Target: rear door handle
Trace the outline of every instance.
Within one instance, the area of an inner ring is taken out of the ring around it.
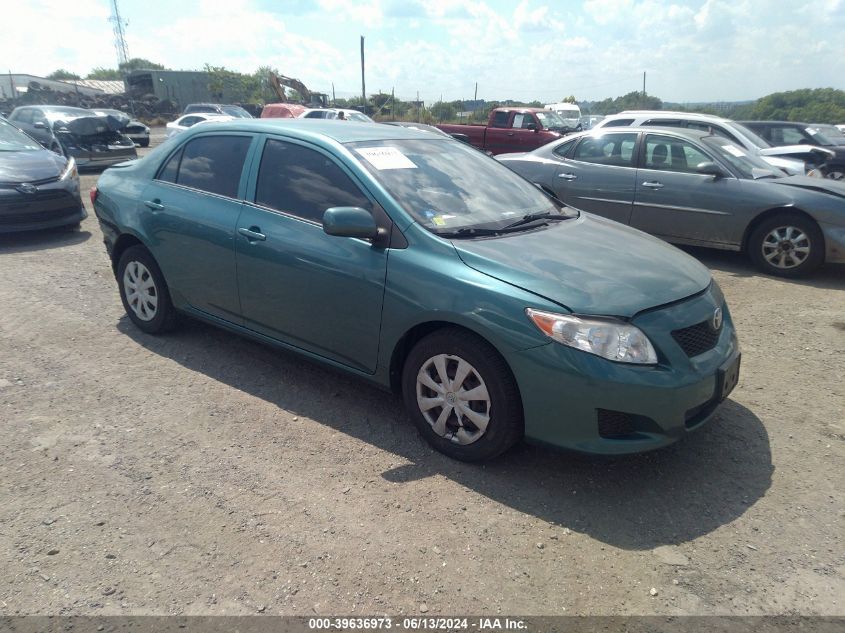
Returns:
[[[661,189],[665,186],[661,183],[656,181],[646,181],[642,183],[642,186],[652,189]]]
[[[516,134],[513,132],[509,132],[508,131],[507,136],[513,136]]]
[[[576,179],[577,179],[577,175],[570,173],[560,173],[557,177],[568,181],[572,181]]]
[[[156,200],[148,200],[143,202],[147,207],[155,211],[159,211],[165,208],[163,204]]]
[[[238,228],[238,233],[247,238],[250,242],[259,241],[266,241],[266,235],[260,232],[260,228],[256,226],[253,226],[249,228]]]

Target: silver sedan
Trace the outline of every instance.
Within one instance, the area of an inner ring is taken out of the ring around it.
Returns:
[[[724,137],[700,131],[665,128],[602,128],[585,133],[569,136],[528,153],[498,155],[498,160],[570,206],[633,226],[671,242],[746,252],[759,268],[768,273],[789,278],[807,275],[825,262],[845,262],[845,184],[802,176],[788,176]]]

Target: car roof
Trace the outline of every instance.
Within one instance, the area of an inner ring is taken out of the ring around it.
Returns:
[[[371,123],[320,119],[268,119],[237,119],[230,121],[215,123],[214,131],[243,131],[259,133],[273,133],[292,134],[300,138],[318,141],[332,140],[339,143],[388,140],[421,140],[417,130],[391,125],[375,125]],[[431,135],[432,140],[437,136]]]
[[[782,121],[760,120],[745,120],[737,122],[744,125],[751,124],[757,124],[766,125],[771,124],[782,125],[809,126],[810,124],[794,121]]]
[[[730,139],[715,135],[708,131],[673,127],[662,127],[658,126],[652,127],[633,126],[629,127],[625,126],[617,126],[605,128],[596,128],[573,135],[568,135],[563,139],[571,139],[575,137],[592,136],[602,136],[608,134],[623,132],[633,133],[656,134],[669,134],[699,140],[706,137],[715,136],[725,141],[730,141]]]
[[[690,119],[716,121],[724,123],[734,123],[733,120],[714,115],[700,113],[664,110],[627,110],[617,114],[611,115],[606,115],[608,119],[624,117],[642,117],[646,116],[672,118],[685,118]]]

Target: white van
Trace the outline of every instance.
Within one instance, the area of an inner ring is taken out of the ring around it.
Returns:
[[[570,130],[579,131],[583,128],[580,121],[581,116],[581,112],[578,105],[570,103],[562,102],[544,105],[544,109],[556,112],[564,121]]]

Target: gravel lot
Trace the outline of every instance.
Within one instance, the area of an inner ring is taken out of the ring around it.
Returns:
[[[600,459],[524,446],[487,465],[463,465],[429,450],[403,414],[399,399],[348,377],[193,321],[162,339],[141,334],[125,317],[93,212],[78,231],[0,237],[0,419],[4,436],[0,455],[0,614],[481,614],[844,614],[843,463],[845,449],[845,269],[831,266],[809,281],[793,282],[759,276],[739,254],[692,250],[711,268],[728,297],[743,347],[743,373],[739,386],[711,424],[669,450],[621,459]],[[82,176],[86,193],[97,174]]]

